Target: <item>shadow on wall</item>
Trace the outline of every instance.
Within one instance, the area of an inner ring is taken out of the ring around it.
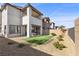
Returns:
[[[23,47],[21,48],[17,47],[19,43],[9,39],[8,38],[0,37],[0,56],[52,56],[48,54],[41,51],[37,50],[33,48],[29,45],[27,44]],[[14,42],[14,44],[10,45],[8,45],[8,42]]]
[[[75,31],[73,26],[72,28],[68,28],[68,34],[73,41],[75,42]]]

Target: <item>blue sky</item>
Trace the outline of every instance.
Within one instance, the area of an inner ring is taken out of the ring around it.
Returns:
[[[75,19],[79,17],[79,4],[75,3],[34,3],[30,4],[32,5],[44,14],[44,16],[46,16],[51,17],[49,18],[55,22],[57,26],[62,25],[67,26],[65,27],[69,28],[74,26],[74,23]],[[17,3],[19,4],[14,4],[18,6],[23,6],[27,4],[23,3]]]

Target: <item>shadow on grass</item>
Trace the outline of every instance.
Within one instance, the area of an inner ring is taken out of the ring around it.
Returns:
[[[17,47],[20,43],[14,41],[7,38],[1,37],[0,38],[0,56],[51,56],[51,55],[43,52],[35,49],[31,47],[31,46],[27,44],[23,47],[21,48]],[[12,42],[14,43],[10,45],[7,43]]]

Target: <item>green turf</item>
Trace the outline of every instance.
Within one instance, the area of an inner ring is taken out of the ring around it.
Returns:
[[[27,42],[32,43],[34,43],[39,44],[39,45],[44,43],[49,40],[52,36],[48,35],[38,35],[40,36],[36,36],[28,38],[27,37]]]

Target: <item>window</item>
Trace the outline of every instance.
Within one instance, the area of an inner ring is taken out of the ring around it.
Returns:
[[[4,27],[4,34],[6,34],[6,24]]]
[[[9,33],[12,34],[19,34],[21,30],[21,26],[17,25],[10,25],[9,28]]]
[[[1,24],[0,26],[0,33],[1,31]]]
[[[14,25],[10,25],[9,28],[9,33],[11,34],[15,34],[16,33],[16,29]]]
[[[32,33],[35,33],[36,31],[36,27],[32,26]]]
[[[20,26],[17,26],[17,33],[20,33]]]

